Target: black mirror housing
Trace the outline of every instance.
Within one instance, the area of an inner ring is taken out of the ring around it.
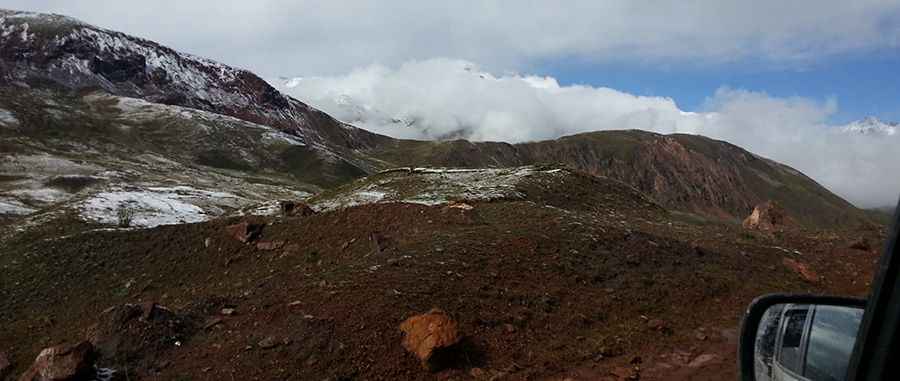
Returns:
[[[755,351],[759,326],[763,317],[769,309],[779,305],[805,305],[825,307],[844,307],[862,310],[867,306],[864,299],[828,296],[787,294],[768,294],[755,299],[750,305],[743,318],[741,328],[738,355],[738,366],[740,370],[740,381],[757,381]]]

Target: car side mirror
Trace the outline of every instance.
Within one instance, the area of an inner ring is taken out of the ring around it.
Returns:
[[[752,302],[742,322],[739,351],[739,363],[742,381],[846,381],[848,368],[865,308],[865,300],[859,299],[821,296],[772,294],[758,298]]]

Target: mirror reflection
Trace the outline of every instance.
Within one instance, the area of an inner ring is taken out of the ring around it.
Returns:
[[[788,381],[799,380],[822,381],[844,381],[858,330],[864,310],[859,308],[839,306],[800,304],[777,304],[769,308],[763,316],[757,331],[755,349],[755,373],[757,381]]]

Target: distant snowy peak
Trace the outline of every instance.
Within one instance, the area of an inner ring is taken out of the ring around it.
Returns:
[[[895,136],[900,128],[900,123],[892,122],[885,122],[871,116],[860,120],[852,122],[842,127],[843,132],[866,135],[885,136]]]
[[[70,86],[76,86],[93,82],[103,88],[114,86],[120,82],[130,82],[141,87],[147,83],[162,84],[177,87],[188,87],[198,90],[197,98],[207,101],[247,102],[220,88],[224,85],[237,80],[242,71],[205,59],[178,52],[147,40],[93,26],[72,18],[56,15],[0,10],[0,45],[4,59],[20,64],[32,64],[38,69],[43,69],[46,76]],[[27,79],[35,73],[24,70],[14,70],[8,73],[13,79]]]
[[[273,125],[288,129],[306,126],[305,114],[312,111],[305,105],[283,94],[249,71],[235,68],[207,59],[179,52],[152,41],[91,25],[65,16],[4,10],[0,10],[0,83],[26,84],[37,87],[51,82],[71,89],[101,88],[112,94],[143,99],[151,102],[183,106],[241,118],[252,122]]]

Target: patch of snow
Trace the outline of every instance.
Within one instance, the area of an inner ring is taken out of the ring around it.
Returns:
[[[82,217],[86,220],[104,224],[118,224],[118,217],[117,213],[120,208],[130,208],[134,213],[131,225],[145,228],[173,224],[201,222],[224,213],[218,205],[236,206],[240,200],[238,196],[225,192],[200,190],[185,186],[174,187],[151,187],[144,189],[114,189],[96,194],[81,203],[78,207]],[[207,206],[205,211],[200,205]]]
[[[111,100],[116,102],[115,106],[121,114],[119,118],[122,122],[147,121],[157,121],[162,118],[168,117],[194,121],[190,125],[209,134],[213,132],[214,127],[235,128],[262,131],[261,139],[270,142],[280,142],[302,146],[306,144],[301,137],[283,132],[272,127],[243,120],[238,118],[197,109],[178,106],[153,103],[142,99],[117,96],[104,93],[93,93],[86,95],[83,99],[88,102],[97,103]],[[210,124],[201,123],[204,121]]]
[[[0,158],[0,172],[15,173],[25,173],[64,174],[87,174],[97,172],[103,170],[103,168],[88,164],[80,164],[70,160],[47,154],[39,155],[8,155]]]
[[[35,212],[36,209],[31,208],[22,203],[17,200],[13,199],[0,199],[0,215],[27,215]]]
[[[57,38],[55,43],[61,46],[71,41],[87,42],[94,45],[99,52],[113,56],[141,56],[145,58],[147,72],[162,70],[171,81],[172,85],[184,89],[190,89],[197,98],[215,103],[243,106],[251,105],[251,101],[246,95],[224,89],[222,85],[235,81],[241,71],[210,60],[161,48],[149,41],[93,27],[73,28],[69,34]]]
[[[18,120],[11,111],[4,109],[0,108],[0,124],[8,125],[19,124]]]
[[[279,214],[281,209],[278,201],[270,201],[259,205],[245,211],[241,211],[240,215],[265,216],[273,216]]]
[[[142,99],[125,97],[121,97],[105,94],[90,94],[84,98],[89,101],[109,99],[118,101],[115,106],[122,114],[122,119],[143,121],[146,120],[156,120],[162,117],[173,116],[179,116],[185,119],[191,119],[192,113],[190,109],[177,106],[159,104],[146,101]]]
[[[371,184],[365,187],[346,194],[343,194],[335,198],[310,206],[317,211],[325,211],[351,207],[355,206],[380,202],[388,197],[387,193],[374,189],[378,186],[375,184]]]
[[[35,202],[49,204],[65,200],[71,197],[70,193],[54,188],[40,188],[36,189],[16,189],[7,193],[15,196],[20,199],[26,199]]]
[[[401,168],[383,171],[381,175],[386,177],[377,180],[363,179],[359,188],[344,192],[334,197],[315,202],[312,207],[320,211],[332,210],[365,204],[389,202],[415,203],[425,205],[440,205],[460,201],[485,201],[501,199],[520,199],[525,197],[516,186],[525,179],[537,173],[552,176],[566,175],[563,169],[540,170],[529,166],[514,168],[489,169],[421,168]],[[409,188],[415,189],[410,193]]]
[[[297,137],[280,131],[271,131],[263,134],[263,140],[271,141],[282,142],[292,145],[301,146],[305,146],[305,143]]]

